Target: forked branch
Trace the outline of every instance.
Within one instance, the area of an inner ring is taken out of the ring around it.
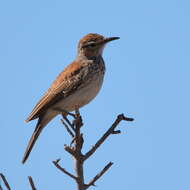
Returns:
[[[95,186],[95,182],[107,171],[109,170],[109,169],[113,164],[114,163],[110,162],[95,176],[88,184],[85,185],[85,189],[87,189],[91,186]]]
[[[118,115],[116,120],[115,121],[111,126],[104,134],[96,143],[85,155],[84,158],[85,160],[89,158],[100,146],[108,137],[108,136],[112,134],[117,134],[121,132],[119,131],[115,131],[115,129],[122,120],[127,121],[131,121],[135,120],[132,118],[128,118],[123,115],[123,114],[119,114],[121,115]]]
[[[112,125],[95,144],[84,156],[82,153],[82,149],[84,141],[83,136],[81,132],[81,128],[83,125],[82,118],[78,110],[76,110],[74,115],[70,115],[74,117],[74,121],[72,122],[69,121],[68,118],[63,115],[63,119],[65,120],[65,123],[62,119],[62,122],[70,136],[72,137],[72,140],[69,147],[67,144],[64,148],[74,159],[75,163],[75,169],[76,175],[72,174],[62,167],[59,164],[60,159],[53,161],[53,163],[57,168],[70,177],[76,181],[77,185],[77,190],[85,190],[89,188],[91,186],[95,186],[95,182],[100,178],[102,177],[104,173],[106,173],[113,164],[112,162],[109,162],[95,177],[86,184],[84,178],[84,173],[83,169],[84,161],[85,161],[91,156],[95,153],[95,152],[103,143],[109,136],[110,135],[114,134],[118,134],[122,131],[116,129],[116,128],[122,120],[127,121],[133,121],[133,119],[131,118],[126,117],[122,114],[118,115],[116,119]]]
[[[75,180],[77,180],[77,177],[76,177],[65,169],[60,166],[59,163],[60,159],[59,159],[55,161],[53,161],[53,164],[61,171],[67,175]]]

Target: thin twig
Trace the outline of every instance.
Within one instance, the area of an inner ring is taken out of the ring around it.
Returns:
[[[32,189],[33,190],[37,190],[34,184],[33,180],[31,176],[28,176],[28,178],[30,185]]]
[[[70,146],[64,145],[64,149],[74,157],[76,157],[76,153]]]
[[[85,189],[87,189],[91,186],[95,186],[95,182],[107,171],[109,170],[109,169],[113,164],[114,163],[110,162],[95,176],[88,184],[85,185]]]
[[[115,129],[122,120],[129,121],[133,121],[133,119],[132,118],[128,118],[126,117],[122,114],[118,115],[116,120],[115,121],[112,125],[104,134],[96,143],[85,155],[84,158],[84,160],[88,159],[97,149],[106,139],[109,135],[113,134]]]
[[[4,190],[3,189],[1,185],[0,183],[0,190]]]
[[[0,174],[0,175],[5,185],[8,190],[11,190],[10,186],[4,175],[1,173]]]
[[[74,135],[73,133],[70,129],[69,126],[65,123],[63,119],[61,119],[62,124],[64,125],[67,131],[71,136],[73,139]]]
[[[66,121],[73,131],[75,131],[74,125],[73,125],[65,115],[62,115],[63,119]]]
[[[115,130],[111,133],[114,134],[120,134],[122,132],[119,130]]]
[[[77,177],[76,177],[65,169],[60,166],[58,162],[61,160],[59,159],[55,161],[53,161],[53,164],[60,170],[67,175],[75,180],[77,180]]]

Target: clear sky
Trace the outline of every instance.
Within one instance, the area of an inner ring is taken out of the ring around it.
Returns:
[[[134,123],[123,123],[117,128],[123,131],[121,135],[111,136],[108,140],[85,165],[85,174],[88,180],[110,161],[115,162],[112,167],[97,183],[97,190],[103,189],[158,190],[168,190],[190,189],[189,179],[190,171],[189,155],[190,137],[189,113],[190,107],[190,91],[189,87],[190,77],[190,1],[186,0],[137,0],[129,1],[123,0],[111,1],[101,0],[91,1],[83,0],[79,1],[45,0],[38,1],[14,0],[0,1],[0,82],[1,86],[0,133],[0,171],[4,173],[14,189],[30,189],[27,179],[28,174],[32,176],[39,190],[62,189],[76,189],[73,181],[55,168],[51,162],[58,158],[62,159],[61,165],[71,171],[73,166],[72,160],[64,150],[64,144],[71,142],[60,122],[60,116],[54,119],[43,132],[34,148],[27,163],[22,165],[21,160],[28,141],[34,129],[36,121],[26,124],[24,121],[37,101],[50,85],[60,71],[75,58],[77,42],[82,37],[89,32],[98,33],[107,36],[120,36],[120,40],[110,43],[105,49],[104,54],[107,70],[102,90],[93,102],[81,109],[85,125],[83,129],[86,141],[85,150],[91,147],[102,133],[109,127],[119,113],[124,113],[128,116],[136,118]]]

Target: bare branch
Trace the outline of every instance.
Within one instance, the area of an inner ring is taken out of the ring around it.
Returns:
[[[83,166],[84,168],[84,161],[88,159],[108,137],[109,135],[114,134],[118,134],[122,132],[119,130],[115,130],[118,125],[122,120],[127,121],[134,121],[132,120],[134,119],[125,117],[123,114],[118,115],[117,118],[111,126],[96,143],[84,156],[82,153],[82,149],[84,141],[83,136],[81,132],[81,128],[83,125],[82,118],[80,114],[79,110],[75,109],[74,121],[71,123],[67,117],[63,114],[63,118],[62,122],[65,126],[68,132],[72,137],[72,142],[71,140],[70,146],[64,145],[64,149],[73,156],[75,164],[75,169],[76,175],[74,175],[69,172],[60,166],[58,162],[61,160],[59,158],[57,161],[53,161],[53,164],[60,170],[67,175],[75,180],[77,184],[77,189],[80,190],[85,190],[89,188],[91,186],[95,186],[95,182],[100,178],[101,178],[104,173],[109,170],[113,163],[111,162],[106,165],[88,184],[85,184]]]
[[[5,185],[8,190],[11,190],[10,186],[4,175],[1,173],[0,174],[0,175]]]
[[[129,121],[133,121],[133,119],[132,118],[128,118],[126,117],[122,114],[121,114],[119,115],[118,115],[116,120],[115,121],[112,125],[104,134],[96,143],[85,155],[84,158],[84,160],[88,159],[97,149],[98,148],[99,148],[102,143],[106,140],[109,135],[116,133],[119,133],[115,131],[115,129],[122,120]]]
[[[34,184],[33,180],[31,176],[28,176],[29,182],[32,189],[33,190],[37,190]]]
[[[55,161],[53,161],[53,164],[60,170],[67,175],[75,180],[77,180],[77,177],[76,177],[65,169],[60,166],[58,162],[61,160],[59,159]]]
[[[62,124],[64,125],[67,131],[73,139],[74,135],[72,131],[70,130],[69,126],[65,123],[63,119],[61,119]]]
[[[0,190],[4,190],[3,189],[1,185],[0,183]]]
[[[62,114],[63,119],[66,121],[73,131],[75,131],[74,125],[72,124],[66,116]]]
[[[84,178],[83,165],[83,158],[84,156],[81,151],[82,150],[84,139],[83,141],[83,136],[80,131],[81,127],[83,126],[82,119],[82,118],[78,109],[76,109],[75,114],[75,118],[74,122],[75,128],[75,136],[74,147],[76,155],[75,158],[75,169],[77,177],[77,184],[78,190],[84,190],[85,188]]]
[[[110,162],[101,170],[102,171],[98,173],[89,183],[85,185],[85,189],[87,189],[91,186],[95,186],[95,182],[107,171],[109,170],[109,169],[113,164],[114,163]]]
[[[119,130],[115,130],[111,133],[114,134],[120,134],[122,132]]]
[[[64,149],[74,157],[76,157],[76,153],[70,146],[64,145]]]

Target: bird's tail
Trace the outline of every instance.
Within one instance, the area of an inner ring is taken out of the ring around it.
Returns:
[[[37,139],[42,131],[42,130],[44,127],[45,126],[41,124],[40,119],[39,120],[33,133],[31,137],[25,152],[24,155],[22,162],[24,164],[28,158],[31,151]]]

